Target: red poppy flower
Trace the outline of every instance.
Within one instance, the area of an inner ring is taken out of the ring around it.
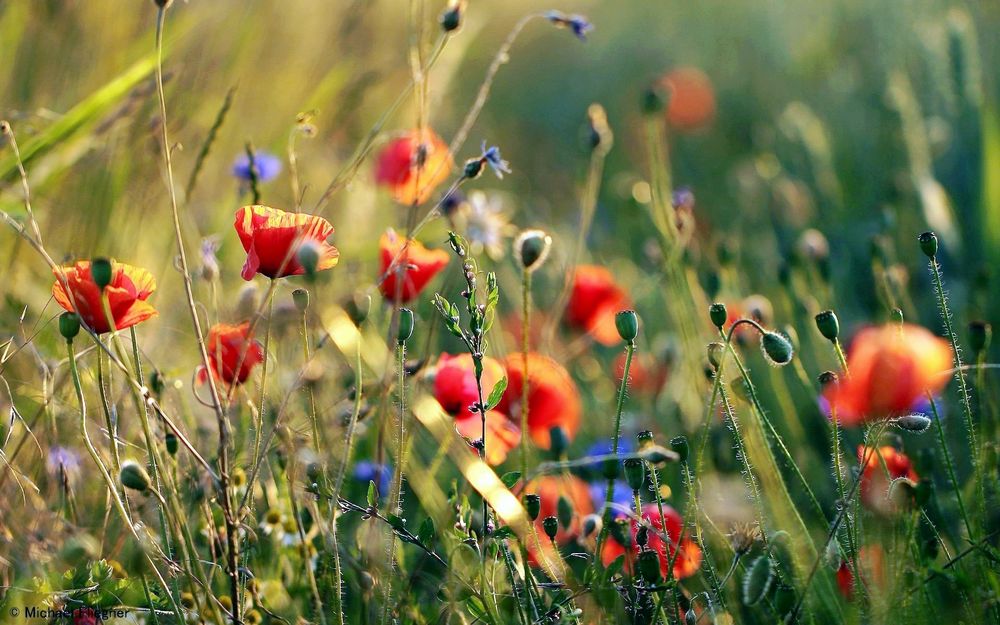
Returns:
[[[682,533],[683,521],[678,512],[668,505],[663,505],[663,517],[660,516],[658,504],[650,503],[642,507],[642,517],[645,523],[656,531],[649,532],[647,548],[656,551],[659,556],[662,576],[667,577],[667,566],[673,557],[673,578],[680,580],[692,576],[699,570],[702,559],[701,551],[697,544],[685,536],[677,542]],[[601,554],[603,564],[608,565],[625,552],[625,548],[609,534]],[[631,525],[633,552],[626,556],[625,563],[626,570],[631,570],[632,563],[640,550],[634,540],[639,526],[637,521],[633,518]],[[662,538],[661,533],[666,535],[669,540]]]
[[[487,411],[486,428],[486,461],[489,465],[494,466],[501,464],[505,461],[510,451],[519,444],[521,435],[520,427],[504,414],[496,410]],[[460,435],[470,440],[478,440],[482,438],[482,422],[478,415],[455,419],[455,426]]]
[[[565,496],[572,505],[574,513],[572,522],[564,529],[561,523],[555,537],[555,542],[559,545],[568,544],[579,536],[583,517],[594,512],[593,502],[588,484],[578,477],[564,474],[542,476],[528,483],[523,492],[527,494],[537,494],[540,499],[540,513],[535,523],[537,532],[543,543],[548,541],[541,522],[548,516],[557,516],[558,501],[561,496]]]
[[[439,360],[434,377],[434,395],[446,412],[459,420],[474,416],[478,422],[478,415],[474,415],[470,410],[470,406],[478,401],[478,397],[473,360],[469,353],[456,355],[442,354]],[[483,364],[482,384],[484,400],[488,397],[494,387],[506,374],[500,362],[490,357],[484,357]]]
[[[549,357],[530,351],[527,355],[527,363],[520,353],[511,354],[504,360],[508,381],[507,389],[497,408],[520,423],[522,391],[525,375],[525,364],[527,364],[528,403],[528,427],[531,438],[540,448],[547,449],[551,446],[550,431],[553,427],[562,427],[569,439],[573,438],[579,428],[582,408],[578,388],[564,367]]]
[[[874,511],[889,515],[896,510],[895,502],[889,499],[889,488],[892,480],[903,478],[916,482],[919,478],[912,466],[912,462],[907,455],[890,446],[882,446],[876,451],[868,450],[867,454],[863,445],[857,449],[859,463],[864,462],[867,455],[867,461],[863,467],[860,489],[862,502]]]
[[[264,360],[265,355],[262,346],[251,335],[249,321],[237,325],[223,324],[213,325],[209,330],[206,346],[209,358],[209,364],[215,378],[221,380],[230,385],[244,383],[248,378],[253,368]],[[198,381],[203,383],[207,378],[207,374],[203,366],[198,369]]]
[[[668,94],[669,100],[666,112],[667,119],[671,126],[682,131],[694,131],[707,126],[714,120],[716,109],[716,99],[711,81],[707,75],[699,69],[692,67],[681,67],[671,71],[661,80]]]
[[[827,387],[824,395],[840,422],[849,426],[908,412],[923,398],[925,393],[937,394],[946,386],[950,377],[946,372],[952,367],[952,353],[949,343],[922,327],[910,324],[888,324],[861,330],[852,341],[847,358],[850,375]]]
[[[656,394],[667,381],[669,373],[668,369],[664,364],[648,354],[635,354],[632,361],[629,372],[629,388],[634,391],[652,394]],[[626,354],[622,353],[614,361],[615,380],[617,384],[621,383],[626,358]]]
[[[630,299],[615,281],[612,273],[606,268],[589,265],[576,266],[569,302],[566,311],[566,320],[569,325],[587,332],[599,343],[609,346],[619,343],[621,339],[615,324],[615,317],[618,312],[631,307]]]
[[[436,187],[448,177],[454,164],[447,145],[431,129],[409,131],[388,143],[381,151],[376,159],[375,170],[376,183],[387,188],[398,203],[406,205],[420,204],[426,201]]]
[[[865,546],[860,547],[858,554],[858,566],[864,580],[868,583],[873,583],[877,586],[884,586],[885,582],[884,561],[882,548],[877,545]],[[843,560],[837,572],[837,580],[840,591],[848,599],[852,598],[855,582],[853,569],[848,561]]]
[[[406,240],[390,229],[380,238],[380,274],[383,278],[380,289],[384,297],[396,303],[405,303],[417,296],[434,276],[449,263],[449,254],[443,250],[430,250],[417,241],[411,239],[408,246]],[[398,282],[399,278],[403,278],[401,287]]]
[[[261,205],[252,205],[240,208],[236,213],[234,225],[247,256],[242,272],[243,279],[249,281],[257,274],[277,278],[305,273],[305,269],[299,262],[298,249],[305,245],[315,245],[320,259],[315,270],[320,271],[334,267],[339,261],[339,251],[326,241],[335,230],[328,221],[320,217],[299,213],[291,213]]]
[[[155,278],[144,269],[112,261],[112,278],[105,290],[115,329],[123,330],[157,315],[157,311],[146,301],[156,288]],[[93,280],[89,261],[77,261],[74,265],[62,267],[69,292],[59,277],[59,271],[54,271],[57,278],[52,288],[53,297],[59,305],[69,312],[76,312],[86,325],[99,335],[112,330],[103,308],[101,291]]]

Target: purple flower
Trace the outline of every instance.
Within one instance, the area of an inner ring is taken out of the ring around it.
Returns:
[[[689,187],[679,187],[672,193],[672,204],[674,208],[684,208],[688,210],[693,209],[695,202],[695,197],[692,191]]]
[[[389,491],[391,487],[392,471],[390,467],[369,461],[362,460],[356,463],[354,469],[354,479],[362,483],[375,482],[380,497],[385,496]]]
[[[504,173],[511,173],[509,163],[501,158],[500,149],[496,146],[486,147],[486,143],[484,140],[482,143],[480,160],[489,165],[499,179],[502,179]]]
[[[282,169],[282,161],[276,156],[270,153],[263,151],[254,152],[253,165],[256,176],[258,182],[267,182],[277,177]],[[250,182],[253,178],[251,170],[250,159],[247,154],[242,154],[235,159],[232,169],[232,172],[235,177],[246,182]]]
[[[559,11],[553,10],[546,14],[547,19],[556,26],[569,29],[576,37],[582,41],[586,41],[586,34],[594,28],[593,24],[588,21],[585,17],[577,14],[568,15]]]
[[[441,200],[440,209],[443,215],[448,216],[452,216],[467,202],[465,194],[460,189],[455,189]]]
[[[80,458],[77,453],[67,448],[59,446],[54,446],[49,449],[49,453],[46,462],[46,467],[49,474],[53,477],[61,480],[64,474],[69,481],[78,476],[80,471]]]

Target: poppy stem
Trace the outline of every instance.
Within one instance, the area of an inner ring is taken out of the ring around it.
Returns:
[[[273,314],[275,287],[275,279],[272,278],[268,294],[267,310],[264,330],[263,359],[261,363],[261,375],[259,383],[259,395],[257,421],[255,428],[254,437],[253,459],[255,464],[260,461],[261,448],[265,417],[266,389],[268,366],[269,347],[271,332],[271,322]]]
[[[966,530],[971,541],[973,535],[971,523],[965,507],[961,492],[961,488],[956,475],[952,457],[948,447],[938,411],[933,397],[929,392],[925,392],[932,412],[935,429],[942,452],[945,460],[945,464],[948,474]]]
[[[529,412],[529,390],[528,353],[530,349],[530,306],[531,284],[531,272],[525,269],[522,273],[522,330],[521,351],[523,371],[521,390],[521,430],[520,445],[521,475],[524,480],[528,474],[528,448],[527,443]]]

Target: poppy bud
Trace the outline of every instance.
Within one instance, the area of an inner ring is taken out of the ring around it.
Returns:
[[[178,444],[179,442],[177,436],[172,432],[167,432],[164,440],[166,449],[171,456],[175,456],[178,450]]]
[[[165,10],[165,9],[169,8],[173,1],[174,0],[153,0],[156,5],[160,8]]]
[[[661,573],[660,557],[657,551],[653,550],[648,550],[640,553],[638,557],[638,567],[639,573],[643,580],[650,584],[654,584],[660,581]]]
[[[573,519],[573,506],[569,499],[564,495],[561,494],[557,502],[557,514],[560,525],[565,529],[569,527]]]
[[[930,426],[931,422],[930,418],[920,414],[910,414],[896,418],[893,422],[896,426],[904,430],[914,433],[924,433]]]
[[[902,310],[898,308],[893,308],[890,312],[889,318],[891,322],[901,325],[904,323],[904,318]]]
[[[550,541],[554,541],[557,533],[559,524],[558,519],[554,516],[545,517],[542,522],[543,530]]]
[[[147,491],[150,485],[151,479],[145,468],[134,461],[129,460],[122,463],[120,474],[120,481],[126,487],[141,492]]]
[[[921,249],[926,256],[930,259],[935,258],[938,250],[938,242],[935,232],[930,231],[919,234],[918,241]]]
[[[837,382],[838,378],[837,374],[832,371],[825,371],[818,375],[818,381],[821,387],[824,388],[830,384]]]
[[[616,314],[615,321],[618,332],[622,339],[630,343],[634,341],[637,336],[639,322],[637,314],[634,310],[625,310]]]
[[[765,332],[761,337],[761,347],[765,355],[770,362],[779,366],[788,364],[792,359],[794,350],[792,344],[787,338],[780,334],[775,332]]]
[[[635,543],[641,548],[639,549],[644,549],[648,543],[649,535],[649,529],[646,525],[641,525],[636,532],[635,539]]]
[[[716,302],[712,304],[709,309],[709,313],[711,321],[717,328],[721,330],[725,324],[728,318],[728,312],[725,304]]]
[[[412,335],[414,328],[414,313],[409,309],[400,307],[397,334],[397,340],[399,345],[403,345]]]
[[[671,439],[670,444],[673,451],[677,453],[681,462],[686,462],[689,455],[689,446],[688,441],[685,436],[680,435]]]
[[[297,288],[292,291],[292,296],[293,302],[297,310],[301,313],[305,313],[309,305],[310,297],[308,290],[303,288]]]
[[[832,342],[837,340],[839,335],[839,321],[836,314],[833,310],[826,310],[819,313],[815,316],[816,325],[821,334],[827,339]]]
[[[525,271],[532,272],[538,269],[545,262],[552,244],[552,237],[541,230],[525,230],[517,237],[514,243],[515,254]]]
[[[463,169],[463,177],[470,180],[477,178],[482,172],[485,162],[480,158],[472,158],[467,161]]]
[[[59,330],[64,339],[71,341],[77,336],[80,330],[80,319],[76,313],[64,312],[59,316]]]
[[[992,329],[990,324],[982,321],[974,321],[969,324],[969,334],[970,344],[974,352],[978,354],[988,349],[991,339]]]
[[[113,276],[113,268],[110,259],[99,257],[91,260],[91,276],[94,282],[101,291],[111,283]]]
[[[526,494],[523,501],[525,509],[530,519],[533,521],[537,520],[540,513],[540,496],[536,494]]]
[[[568,436],[565,429],[560,426],[555,426],[550,429],[550,450],[555,457],[561,457],[564,453],[569,443]]]
[[[443,31],[450,33],[458,30],[461,25],[465,6],[464,0],[453,0],[445,11],[441,15],[439,20]]]
[[[636,435],[638,446],[640,450],[644,449],[653,444],[654,438],[652,431],[648,430],[643,430]]]
[[[641,460],[637,458],[630,458],[624,461],[624,471],[627,484],[634,492],[638,492],[642,487],[645,480],[645,463]]]
[[[297,251],[297,259],[299,263],[303,268],[307,276],[311,276],[315,274],[320,260],[320,249],[318,244],[312,240],[307,240],[302,242]]]
[[[600,515],[592,513],[587,515],[583,518],[581,532],[583,538],[587,538],[600,531],[603,525],[603,521]]]
[[[720,342],[713,342],[707,345],[707,353],[709,362],[714,370],[718,370],[723,358],[725,350],[725,345]]]

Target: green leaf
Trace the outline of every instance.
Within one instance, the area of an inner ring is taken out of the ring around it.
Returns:
[[[417,535],[419,541],[425,545],[429,545],[433,540],[435,533],[435,529],[433,519],[430,517],[426,517],[422,522],[418,530]]]
[[[503,540],[512,537],[514,533],[512,528],[508,526],[501,526],[492,532],[491,537],[497,540]]]
[[[486,411],[491,410],[499,404],[508,385],[508,381],[507,377],[503,377],[494,386],[488,398],[487,402]]]
[[[512,471],[504,474],[501,478],[501,480],[508,489],[512,488],[518,481],[521,477],[521,471]]]
[[[367,503],[370,508],[375,508],[377,505],[377,490],[375,482],[370,479],[367,492]]]

